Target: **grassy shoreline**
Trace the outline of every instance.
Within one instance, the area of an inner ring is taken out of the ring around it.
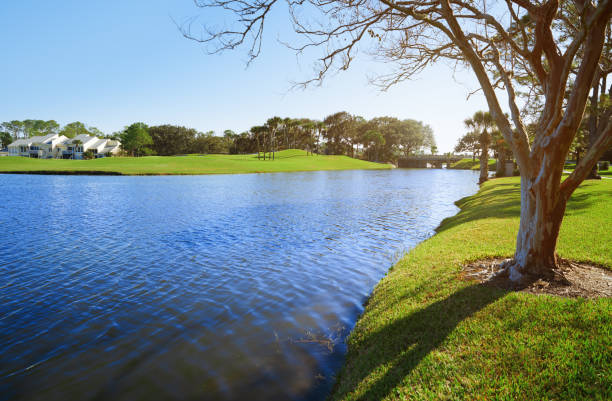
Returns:
[[[0,157],[0,173],[21,174],[109,175],[177,175],[234,174],[309,171],[364,169],[389,169],[390,165],[369,162],[344,156],[338,156],[306,155],[306,151],[296,150],[285,150],[277,153],[274,161],[257,160],[257,156],[249,155],[216,155],[194,156],[156,156],[135,158],[127,157],[106,158],[91,160],[73,160],[33,159],[21,157]]]
[[[474,159],[466,158],[452,164],[449,168],[450,169],[476,170],[480,170],[480,163],[479,159]],[[494,171],[496,168],[496,159],[489,159],[489,171]]]
[[[510,292],[458,279],[462,263],[492,257],[510,257],[514,249],[520,205],[518,176],[492,180],[484,184],[478,193],[457,202],[462,211],[441,223],[436,235],[420,244],[393,267],[372,293],[365,310],[348,339],[348,355],[330,398],[334,400],[425,399],[611,399],[612,393],[612,299],[585,300]],[[563,257],[612,267],[612,238],[608,230],[612,225],[612,181],[603,180],[584,182],[569,202],[559,240],[558,252]]]

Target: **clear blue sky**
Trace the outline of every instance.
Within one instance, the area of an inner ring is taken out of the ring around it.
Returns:
[[[185,125],[202,131],[232,129],[238,132],[261,123],[273,115],[321,119],[334,112],[343,110],[368,118],[385,115],[420,120],[432,126],[441,151],[450,151],[463,131],[463,120],[478,110],[487,108],[482,95],[477,94],[466,100],[467,94],[477,86],[470,71],[454,75],[444,63],[428,69],[415,80],[403,83],[384,93],[369,85],[367,78],[382,71],[383,65],[362,54],[352,69],[327,79],[321,87],[289,91],[290,83],[303,77],[311,71],[311,59],[296,59],[294,53],[277,42],[277,37],[285,38],[289,28],[286,16],[279,12],[271,19],[262,56],[246,70],[246,49],[215,56],[208,56],[197,43],[183,38],[172,19],[179,21],[198,16],[204,21],[218,22],[193,5],[193,0],[66,0],[60,1],[21,0],[0,2],[0,121],[31,119],[55,119],[61,124],[78,120],[109,133],[137,121],[153,125],[166,123]]]

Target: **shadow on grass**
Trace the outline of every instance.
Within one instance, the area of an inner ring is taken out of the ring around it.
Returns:
[[[478,284],[466,287],[454,293],[445,299],[437,302],[402,319],[397,320],[370,335],[359,343],[356,349],[349,351],[357,354],[347,358],[352,362],[342,374],[334,392],[333,400],[343,398],[369,375],[386,364],[387,368],[385,373],[368,387],[365,393],[356,400],[378,400],[388,396],[419,363],[431,352],[441,345],[458,324],[478,311],[505,295],[505,291]]]
[[[520,216],[520,183],[496,183],[495,187],[487,187],[475,195],[463,198],[455,203],[459,207],[462,209],[460,213],[444,220],[436,230],[438,233],[466,223],[481,219],[494,218],[511,218]],[[574,212],[588,208],[593,201],[592,197],[587,193],[574,193],[568,203],[567,212]]]

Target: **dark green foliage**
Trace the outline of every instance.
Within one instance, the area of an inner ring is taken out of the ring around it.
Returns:
[[[94,153],[92,149],[85,151],[83,154],[83,159],[88,160],[94,159],[95,158],[95,154]]]
[[[9,144],[13,142],[13,139],[10,133],[8,132],[0,132],[0,147],[3,148],[7,147]]]
[[[228,147],[226,142],[223,137],[215,136],[213,132],[210,131],[205,133],[201,133],[197,135],[192,143],[189,153],[210,154],[219,154],[228,153]]]
[[[460,138],[454,150],[457,153],[462,153],[467,152],[472,153],[473,160],[477,159],[476,158],[476,154],[480,148],[479,135],[475,131],[470,131]]]
[[[52,120],[47,121],[41,120],[33,120],[29,119],[23,121],[23,129],[26,137],[41,136],[58,133],[60,126],[56,121]]]
[[[325,127],[324,136],[327,140],[326,147],[326,153],[333,154],[345,154],[353,157],[357,155],[369,160],[386,161],[395,161],[401,155],[405,156],[417,153],[423,153],[425,149],[436,150],[436,145],[432,129],[427,125],[415,120],[400,120],[394,117],[376,117],[369,121],[357,116],[353,116],[345,112],[341,112],[328,116],[323,122]]]
[[[50,134],[55,134],[59,132],[60,125],[54,120],[40,120],[28,119],[23,121],[14,120],[9,122],[4,122],[0,124],[0,128],[8,133],[13,139],[33,137],[34,136],[42,136]]]
[[[196,129],[179,126],[167,125],[150,127],[148,131],[153,143],[152,142],[151,148],[160,156],[194,153],[192,150],[193,143],[198,133]]]
[[[3,122],[0,126],[3,130],[7,132],[11,135],[13,139],[24,137],[23,130],[23,122],[17,120],[13,120],[8,122]]]
[[[608,170],[610,166],[610,162],[608,161],[601,161],[603,162],[599,162],[599,170],[604,171]]]
[[[148,127],[146,124],[139,122],[140,123],[135,123],[126,128],[121,136],[121,141],[123,149],[125,150],[133,156],[139,156],[146,155],[147,151],[143,150],[149,145],[154,144],[148,132]]]
[[[76,136],[84,134],[86,135],[95,136],[95,134],[82,122],[77,121],[68,124],[62,128],[59,134],[65,136],[69,138],[73,138]],[[94,128],[95,131],[99,133],[100,131]]]

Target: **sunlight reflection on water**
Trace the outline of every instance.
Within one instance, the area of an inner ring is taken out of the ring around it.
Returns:
[[[362,310],[362,303],[386,271],[404,252],[431,235],[441,220],[457,211],[452,202],[476,191],[477,173],[469,171],[400,169],[391,171],[354,171],[175,177],[108,177],[0,175],[0,225],[4,233],[0,246],[0,399],[56,400],[271,399],[324,399],[347,350],[343,342]]]

